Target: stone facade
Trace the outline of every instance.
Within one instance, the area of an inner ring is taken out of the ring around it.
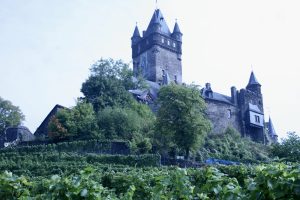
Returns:
[[[207,107],[206,112],[208,117],[211,121],[213,126],[212,132],[216,134],[223,133],[227,127],[231,127],[236,129],[238,131],[245,137],[249,137],[253,140],[258,142],[265,143],[264,124],[265,124],[264,120],[263,101],[260,87],[261,86],[257,81],[252,71],[249,82],[246,89],[242,89],[238,91],[235,87],[231,87],[231,96],[227,96],[213,91],[211,87],[211,84],[207,83],[205,87],[201,89],[201,95],[205,100]],[[252,78],[256,80],[254,83],[252,80]]]
[[[156,9],[153,15],[146,31],[143,31],[142,38],[136,25],[131,41],[133,65],[133,69],[135,76],[141,75],[148,81],[149,89],[145,90],[129,90],[139,101],[152,105],[157,95],[160,85],[168,84],[174,82],[179,84],[182,83],[182,67],[181,63],[182,47],[182,34],[176,21],[172,34],[166,23],[160,10]],[[218,134],[224,133],[227,128],[231,127],[237,130],[245,137],[249,137],[253,140],[262,143],[267,143],[265,132],[264,112],[263,103],[263,99],[261,91],[261,86],[252,71],[248,84],[245,88],[238,90],[234,87],[231,88],[231,96],[227,96],[213,91],[210,83],[208,83],[201,90],[201,95],[204,99],[207,106],[206,111],[207,117],[212,121],[212,132]],[[272,123],[272,128],[267,128],[268,133],[275,142],[277,141],[277,136]]]
[[[146,31],[143,32],[143,36],[141,38],[137,25],[135,28],[134,33],[131,39],[133,66],[133,71],[136,76],[141,75],[146,79],[150,81],[161,83],[164,81],[164,78],[171,82],[182,83],[182,72],[181,57],[182,51],[181,47],[182,43],[182,34],[177,23],[175,23],[174,29],[172,33],[170,31],[164,19],[162,14],[158,8],[154,13],[148,27]]]
[[[239,113],[240,115],[239,110],[236,106],[217,101],[211,100],[206,100],[206,104],[207,108],[206,113],[208,117],[212,123],[212,132],[216,134],[218,134],[222,133],[229,127],[231,127],[235,129],[240,132],[241,132],[240,120]]]

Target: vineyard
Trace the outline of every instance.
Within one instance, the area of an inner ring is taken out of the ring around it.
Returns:
[[[109,144],[97,146],[95,141],[75,141],[77,142],[46,145],[26,146],[0,150],[0,199],[121,199],[163,199],[195,199],[300,199],[300,165],[295,163],[278,163],[254,165],[217,166],[206,166],[196,169],[192,168],[184,169],[173,167],[160,167],[160,156],[155,154],[133,155],[113,155],[94,153],[106,151],[111,148]]]
[[[205,167],[198,169],[182,169],[174,167],[162,168],[153,167],[149,168],[120,167],[101,165],[97,165],[93,168],[89,167],[82,170],[78,173],[68,175],[64,174],[48,177],[39,177],[31,178],[15,175],[10,172],[3,172],[0,176],[0,198],[3,199],[126,199],[183,199],[181,200],[198,199],[300,199],[300,168],[298,164],[276,164],[260,165],[253,167],[242,166],[220,167]]]

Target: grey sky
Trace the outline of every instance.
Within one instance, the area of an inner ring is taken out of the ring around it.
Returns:
[[[69,107],[75,105],[75,99],[83,94],[80,93],[81,84],[88,78],[90,65],[102,57],[107,58],[122,59],[127,62],[131,62],[131,53],[130,40],[136,21],[141,31],[146,29],[155,8],[155,0],[45,0],[0,0],[0,96],[11,101],[20,107],[26,116],[25,124],[33,132],[56,103]],[[207,82],[211,82],[213,90],[229,95],[231,86],[235,85],[239,89],[245,87],[249,78],[252,64],[257,78],[262,85],[264,100],[266,120],[270,112],[276,130],[282,138],[287,131],[296,131],[299,135],[300,131],[298,122],[300,93],[300,88],[298,71],[300,66],[300,2],[296,0],[190,0],[183,1],[175,0],[159,0],[158,5],[172,31],[176,17],[183,35],[183,80],[188,83],[194,82],[203,86]]]

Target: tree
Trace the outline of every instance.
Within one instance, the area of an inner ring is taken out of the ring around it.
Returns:
[[[19,107],[13,105],[11,102],[0,97],[0,135],[4,133],[5,129],[10,126],[15,126],[20,125],[23,120],[25,120],[25,117],[21,111]]]
[[[272,149],[271,151],[273,155],[273,156],[277,156],[286,160],[296,162],[300,160],[300,136],[299,136],[294,132],[287,132],[288,136],[286,139],[282,139],[281,145],[280,143],[277,143],[273,145],[272,144]]]
[[[104,109],[98,113],[98,124],[102,133],[106,139],[123,139],[132,141],[141,135],[141,137],[149,137],[154,126],[155,117],[147,105],[142,104],[135,102],[129,107],[124,108],[120,107],[113,107],[115,108],[108,107]]]
[[[185,152],[185,157],[188,158],[191,150],[199,148],[206,134],[210,129],[210,123],[205,117],[204,111],[205,109],[205,103],[200,95],[200,91],[194,86],[185,86],[173,84],[167,86],[163,86],[160,90],[158,96],[158,100],[159,110],[158,110],[156,127],[157,131],[156,138],[161,145],[173,146],[174,143],[177,147]]]
[[[49,131],[49,137],[54,140],[67,139],[65,138],[72,137],[84,139],[97,138],[101,137],[100,136],[99,129],[97,124],[96,115],[93,109],[93,106],[89,103],[79,101],[76,106],[71,109],[64,109],[59,111],[51,120],[48,127]]]
[[[93,104],[94,108],[96,112],[105,108],[106,107],[112,107],[116,106],[123,107],[129,105],[134,100],[132,96],[127,90],[134,88],[134,84],[132,81],[132,70],[130,70],[128,64],[123,63],[121,60],[114,61],[113,59],[101,59],[91,66],[91,74],[89,78],[82,85],[81,91],[84,95],[87,101]]]

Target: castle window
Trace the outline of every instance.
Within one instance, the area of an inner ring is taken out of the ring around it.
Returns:
[[[228,109],[227,112],[227,118],[230,119],[232,114],[230,109]]]
[[[176,43],[173,43],[173,47],[176,47]]]
[[[170,41],[168,39],[167,44],[170,45]]]
[[[260,123],[260,117],[257,115],[255,115],[255,121],[256,123]]]
[[[164,43],[164,38],[163,39],[162,37],[161,42]]]

